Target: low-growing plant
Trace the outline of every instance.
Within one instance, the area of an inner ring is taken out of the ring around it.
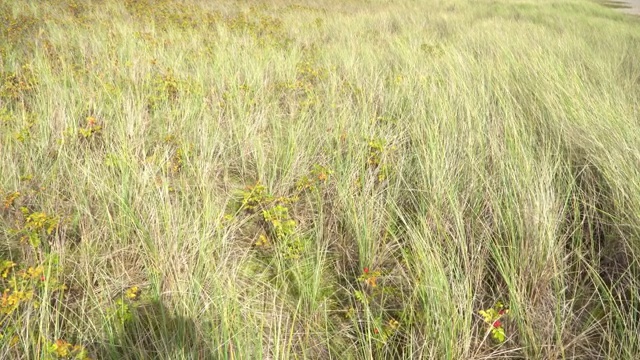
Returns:
[[[21,66],[19,70],[14,72],[0,72],[0,99],[10,100],[14,102],[21,100],[25,100],[25,96],[32,94],[38,83],[37,77],[30,65],[26,64]]]
[[[14,139],[21,143],[25,143],[26,142],[32,138],[32,128],[33,128],[35,124],[34,120],[28,119],[26,120],[25,120],[23,125],[18,131],[14,133]]]
[[[296,221],[292,219],[289,213],[289,208],[277,203],[273,206],[262,211],[262,215],[263,219],[267,225],[267,231],[273,241],[279,248],[284,250],[284,256],[288,259],[296,259],[300,257],[304,251],[304,244],[297,231],[297,225]],[[265,236],[268,244],[269,238]]]
[[[115,322],[115,323],[120,330],[124,325],[133,320],[135,307],[138,305],[141,298],[142,290],[137,286],[133,286],[128,288],[117,298],[112,306],[107,310],[108,318]]]
[[[312,191],[316,191],[319,187],[321,185],[325,184],[333,173],[331,169],[323,165],[315,164],[309,174],[301,177],[296,183],[296,190],[299,192],[303,192],[308,190]]]
[[[3,208],[6,210],[14,206],[15,201],[22,195],[20,191],[15,191],[9,193],[4,196],[3,204]]]
[[[183,82],[179,79],[171,68],[164,70],[155,74],[151,81],[151,93],[148,98],[148,108],[151,112],[157,110],[161,104],[174,104],[178,99],[182,89],[184,88]]]
[[[101,135],[102,131],[102,127],[94,116],[90,116],[86,118],[86,122],[85,126],[78,129],[78,136],[84,140],[88,140],[100,135]]]
[[[482,316],[484,322],[488,327],[488,331],[491,335],[492,339],[498,343],[503,343],[506,339],[506,335],[505,330],[502,323],[503,319],[509,312],[508,308],[504,306],[503,302],[498,301],[492,308],[481,310],[479,312],[480,316]]]
[[[367,267],[363,268],[363,273],[359,276],[358,280],[362,282],[371,288],[376,288],[377,286],[377,280],[381,275],[382,274],[380,270],[376,270],[372,271]]]
[[[18,235],[21,243],[25,243],[28,242],[34,249],[38,249],[43,242],[43,240],[48,247],[49,241],[60,224],[60,217],[51,215],[41,211],[35,212],[31,211],[26,207],[21,207],[20,210],[24,219],[20,228],[11,230],[14,234]]]
[[[30,265],[24,263],[20,264],[8,259],[0,259],[0,285],[3,289],[0,301],[0,326],[2,330],[1,337],[12,336],[15,322],[22,318],[29,309],[37,309],[46,299],[42,296],[46,294],[50,295],[56,292],[62,292],[67,289],[66,285],[58,279],[60,271],[58,257],[54,255],[47,255],[42,262]]]
[[[377,182],[382,182],[388,179],[392,172],[391,166],[387,160],[388,154],[396,148],[389,145],[385,139],[381,138],[373,138],[368,141],[368,150],[366,164],[367,164],[367,168],[375,174]]]
[[[240,196],[242,197],[240,205],[240,209],[249,212],[253,212],[265,206],[265,205],[273,200],[273,196],[269,193],[266,187],[259,182],[258,181],[255,185],[246,187],[245,189],[240,192]]]
[[[91,360],[86,349],[81,345],[77,344],[73,344],[63,339],[59,339],[51,343],[48,347],[48,353],[56,359],[77,360]]]

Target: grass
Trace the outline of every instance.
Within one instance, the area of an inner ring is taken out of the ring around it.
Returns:
[[[0,285],[0,359],[378,359],[423,358],[446,359],[636,359],[640,354],[640,137],[640,21],[587,0],[371,1],[116,1],[61,0],[42,2],[1,0],[0,5],[0,170]]]

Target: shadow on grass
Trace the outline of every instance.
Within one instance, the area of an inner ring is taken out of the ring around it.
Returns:
[[[604,0],[606,1],[600,1],[603,5],[610,8],[621,9],[628,9],[632,7],[627,3],[623,1],[615,0],[610,1]]]
[[[214,359],[213,355],[204,340],[204,336],[192,319],[175,315],[159,301],[151,301],[151,302],[131,307],[131,318],[114,333],[107,337],[104,343],[94,345],[90,352],[93,359],[204,359]]]

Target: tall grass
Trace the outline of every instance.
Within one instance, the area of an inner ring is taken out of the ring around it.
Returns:
[[[636,359],[640,354],[639,272],[640,230],[640,22],[587,0],[411,1],[163,1],[61,0],[42,2],[0,0],[0,57],[0,221],[3,297],[0,305],[0,357],[8,359],[92,358],[97,359],[364,359],[421,358]],[[500,318],[506,339],[499,342],[492,337],[493,324],[479,315],[502,301],[510,311]]]

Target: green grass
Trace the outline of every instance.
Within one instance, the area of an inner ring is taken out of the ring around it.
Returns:
[[[0,301],[0,358],[13,359],[312,359],[637,359],[640,355],[640,53],[640,20],[587,0],[287,1],[114,1],[62,0],[42,2],[0,0],[0,248],[3,297]],[[507,340],[497,343],[479,312],[501,301],[510,309],[500,320]]]

